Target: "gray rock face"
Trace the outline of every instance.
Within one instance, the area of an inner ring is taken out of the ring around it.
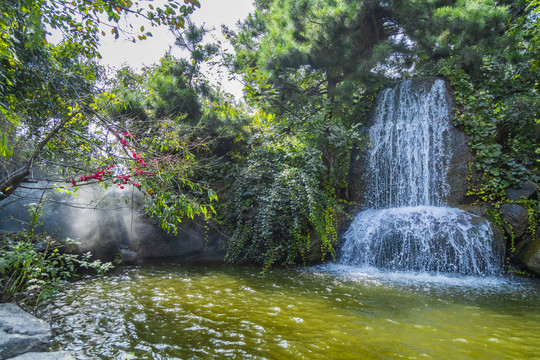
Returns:
[[[61,351],[59,352],[53,352],[35,353],[37,352],[28,353],[9,359],[10,360],[75,360],[71,353],[72,352]]]
[[[225,236],[212,227],[203,220],[199,219],[185,221],[181,223],[176,236],[165,234],[161,229],[161,234],[154,229],[146,229],[144,240],[139,242],[138,247],[139,258],[144,259],[148,259],[166,257],[197,261],[220,261],[224,259],[225,240]],[[161,237],[157,239],[156,235]]]
[[[466,205],[460,205],[456,207],[460,208],[460,209],[468,212],[481,217],[488,218],[487,213],[487,212],[490,208],[489,206],[481,205],[474,205],[468,204]]]
[[[71,197],[61,194],[48,193],[53,201],[43,204],[43,225],[40,229],[57,238],[67,237],[80,240],[81,244],[75,252],[82,253],[90,251],[95,258],[105,261],[118,260],[133,263],[159,258],[174,258],[179,261],[185,259],[191,261],[222,261],[224,257],[224,245],[227,238],[209,224],[199,219],[191,220],[187,219],[180,224],[177,236],[169,234],[160,227],[158,223],[141,215],[143,195],[137,192],[124,191],[112,189],[105,190],[98,186],[79,190],[79,196]],[[21,220],[27,221],[26,204],[39,201],[42,191],[21,189],[18,194],[23,201],[6,204],[4,208],[0,201],[0,229],[8,231],[24,231]]]
[[[513,233],[516,238],[520,237],[527,231],[528,223],[528,212],[526,208],[517,204],[504,204],[500,206],[500,211],[504,220],[506,220],[512,227]],[[509,229],[506,230],[509,231]]]
[[[523,197],[523,198],[528,199],[532,197],[537,191],[537,185],[532,181],[528,181],[524,183],[523,183],[521,187],[519,189],[511,188],[506,190],[506,194],[509,199],[515,201]]]
[[[473,157],[466,142],[465,134],[455,128],[451,128],[454,130],[451,134],[452,154],[447,174],[447,181],[449,188],[449,192],[446,200],[448,205],[454,207],[463,203],[468,189],[467,179],[469,168],[469,164],[473,159]]]
[[[0,304],[0,359],[6,359],[30,352],[46,351],[51,337],[51,330],[49,324],[29,314],[13,303]]]

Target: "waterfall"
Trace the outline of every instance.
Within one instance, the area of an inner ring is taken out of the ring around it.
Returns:
[[[501,272],[502,250],[494,246],[493,233],[487,220],[456,208],[447,207],[445,199],[449,192],[447,174],[452,157],[452,141],[451,108],[448,104],[444,80],[437,79],[424,86],[415,86],[414,82],[407,80],[382,91],[377,100],[373,115],[373,123],[369,130],[370,146],[366,155],[364,202],[368,209],[360,212],[344,235],[339,263],[347,265],[366,266],[399,270],[428,271],[474,275],[493,275]]]

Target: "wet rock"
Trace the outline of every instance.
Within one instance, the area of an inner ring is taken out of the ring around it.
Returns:
[[[530,240],[523,245],[518,253],[517,258],[530,270],[536,273],[536,274],[540,274],[540,232],[534,240]]]
[[[136,262],[138,255],[138,253],[128,248],[121,246],[121,248],[118,253],[119,261],[122,263],[131,263]]]
[[[490,208],[491,207],[480,205],[475,205],[469,204],[471,205],[463,205],[455,206],[460,209],[470,213],[481,217],[488,218],[487,213],[487,212]]]
[[[30,352],[46,351],[51,337],[51,329],[49,324],[44,321],[37,318],[26,312],[15,304],[11,303],[0,304],[0,359],[6,359]]]
[[[501,238],[493,235],[491,224],[483,218],[456,208],[438,207],[411,207],[364,211],[357,216],[354,223],[345,234],[339,262],[344,265],[361,266],[365,265],[391,269],[414,271],[435,271],[474,275],[491,275],[499,273],[504,258],[505,246]]]
[[[460,131],[452,125],[450,132],[448,135],[452,155],[448,169],[447,176],[448,190],[449,190],[446,201],[449,206],[456,206],[465,202],[465,199],[468,188],[467,180],[469,169],[469,162],[473,161],[473,157],[466,142],[466,137],[464,133]]]
[[[537,192],[537,184],[532,181],[527,181],[518,189],[512,188],[506,189],[506,196],[511,200],[515,201],[520,199],[521,198],[529,199],[530,198]]]
[[[503,218],[505,220],[512,226],[512,230],[515,237],[518,238],[522,236],[527,230],[528,224],[528,212],[526,208],[520,205],[516,204],[504,204],[500,206],[500,211]],[[510,228],[506,230],[510,232]]]
[[[45,352],[41,353],[33,352],[22,355],[9,359],[10,360],[75,360],[71,352],[60,351],[58,352]]]

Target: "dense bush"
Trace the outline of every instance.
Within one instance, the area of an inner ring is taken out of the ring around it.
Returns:
[[[64,282],[77,277],[81,270],[91,270],[101,275],[113,267],[111,263],[103,263],[98,260],[91,261],[91,253],[80,255],[70,253],[79,242],[69,238],[59,241],[43,234],[36,234],[32,232],[23,232],[15,234],[3,235],[0,239],[0,267],[1,301],[8,301],[20,294],[33,298],[37,302],[54,294]]]
[[[337,240],[335,214],[342,209],[337,201],[320,189],[320,185],[315,176],[313,167],[308,166],[311,159],[303,153],[294,154],[288,149],[261,147],[251,153],[233,186],[233,193],[229,208],[229,220],[234,228],[233,234],[228,243],[227,258],[232,261],[244,261],[262,263],[266,269],[273,264],[291,265],[304,259],[313,251],[318,258],[324,260],[335,256],[334,246]],[[313,249],[311,241],[320,242]]]

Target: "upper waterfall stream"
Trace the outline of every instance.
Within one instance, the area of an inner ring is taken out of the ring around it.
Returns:
[[[452,157],[451,130],[451,107],[448,103],[444,80],[437,79],[431,82],[403,81],[382,91],[377,100],[373,115],[373,123],[368,132],[370,143],[366,156],[364,200],[367,210],[360,212],[345,234],[339,262],[346,265],[371,266],[400,270],[445,272],[472,275],[495,275],[501,271],[503,250],[494,245],[493,232],[487,220],[456,208],[449,208],[445,199],[449,192],[447,175]]]

